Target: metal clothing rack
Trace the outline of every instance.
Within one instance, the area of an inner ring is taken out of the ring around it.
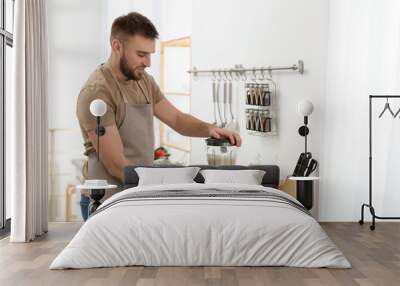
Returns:
[[[358,221],[361,226],[364,222],[364,207],[368,207],[372,216],[372,224],[370,227],[371,231],[375,229],[375,219],[389,219],[393,220],[400,219],[400,217],[385,217],[376,215],[375,210],[372,203],[372,105],[373,99],[383,99],[396,98],[400,98],[400,95],[370,95],[369,98],[369,204],[364,203],[361,207],[361,219]]]
[[[235,74],[242,79],[246,79],[246,72],[252,72],[255,77],[256,72],[260,72],[262,76],[265,71],[269,71],[268,72],[271,78],[272,71],[277,70],[292,70],[297,71],[301,74],[305,73],[304,72],[304,63],[302,60],[298,60],[298,63],[291,66],[277,66],[273,67],[271,66],[265,67],[261,67],[245,68],[241,65],[237,65],[233,68],[227,69],[218,69],[198,70],[195,66],[187,72],[191,74],[196,77],[201,73],[211,73],[217,75],[226,74],[227,73],[231,75]]]

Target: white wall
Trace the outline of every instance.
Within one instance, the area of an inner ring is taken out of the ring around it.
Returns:
[[[238,112],[243,145],[240,149],[237,164],[257,163],[258,153],[263,164],[278,164],[281,168],[281,178],[285,177],[292,172],[299,154],[304,148],[304,139],[298,135],[297,130],[302,123],[302,119],[297,112],[297,102],[304,98],[309,98],[315,104],[315,111],[310,118],[309,149],[318,160],[320,158],[321,112],[325,90],[325,78],[328,12],[328,2],[318,0],[296,1],[287,0],[275,1],[250,0],[245,3],[239,0],[221,1],[193,1],[193,39],[192,62],[198,69],[221,68],[228,68],[238,64],[248,67],[273,65],[272,66],[293,65],[300,59],[304,60],[306,69],[303,75],[293,71],[276,72],[272,75],[278,85],[279,111],[279,136],[263,137],[248,135],[245,130],[244,113],[244,94],[243,83],[237,84],[235,90],[238,101]],[[202,76],[193,82],[192,110],[194,115],[212,123],[211,78]],[[193,139],[192,144],[192,153],[193,163],[206,163],[204,139]]]
[[[194,12],[192,8],[192,0],[156,0],[157,4],[161,6],[160,28],[161,28],[160,32],[161,40],[165,41],[185,37],[192,35],[192,13]]]
[[[280,102],[279,123],[279,136],[270,138],[254,137],[242,132],[244,143],[238,158],[239,165],[257,162],[257,153],[260,153],[262,163],[275,163],[281,166],[281,178],[291,173],[297,157],[302,150],[302,138],[296,133],[301,120],[296,111],[296,104],[302,98],[311,98],[316,108],[310,119],[310,149],[320,162],[319,217],[321,221],[351,221],[360,219],[360,205],[368,200],[368,94],[400,94],[400,19],[397,14],[400,2],[392,0],[380,1],[345,0],[337,1],[262,1],[252,0],[243,5],[242,0],[230,1],[193,1],[193,65],[199,68],[228,68],[240,63],[247,67],[266,65],[281,65],[294,63],[299,59],[304,59],[306,71],[302,76],[293,72],[275,73],[274,77],[278,84]],[[397,179],[400,136],[399,122],[387,118],[374,121],[374,203],[379,215],[398,216],[399,194],[400,183]],[[200,118],[212,121],[211,86],[209,78],[201,77],[193,82],[193,113]],[[206,163],[203,139],[192,140],[194,163]],[[238,109],[242,131],[244,126],[243,109],[244,111],[243,85],[238,83],[236,90],[238,96]],[[384,104],[377,102],[373,112],[376,118]],[[400,106],[400,101],[391,100],[395,112]]]
[[[323,144],[321,166],[320,216],[322,220],[358,220],[360,216],[360,205],[368,200],[368,94],[400,94],[400,19],[397,14],[400,9],[400,2],[392,0],[378,1],[366,0],[336,0],[330,2],[330,13],[326,97],[322,119],[324,123]],[[386,101],[377,101],[374,106],[374,149],[374,203],[378,215],[399,216],[400,193],[399,191],[398,172],[400,165],[396,163],[399,157],[398,148],[400,141],[398,120],[377,118]],[[395,111],[400,107],[400,102],[392,100]]]
[[[52,220],[65,220],[65,196],[67,185],[76,183],[75,175],[77,170],[72,163],[72,159],[83,158],[83,142],[76,116],[76,104],[79,91],[89,75],[101,61],[102,27],[101,6],[97,0],[82,1],[76,0],[48,0],[49,66],[49,129],[56,129],[50,133],[50,146],[54,146],[51,164],[52,168],[50,199],[50,216]],[[77,209],[77,201],[73,206]]]
[[[50,0],[48,5],[49,23],[49,39],[50,51],[49,104],[52,108],[50,114],[50,128],[55,127],[72,128],[77,126],[77,120],[76,116],[70,116],[75,114],[76,106],[76,99],[82,86],[90,72],[98,66],[101,56],[99,50],[102,38],[100,11],[100,5],[98,5],[96,0],[85,1],[73,0]]]

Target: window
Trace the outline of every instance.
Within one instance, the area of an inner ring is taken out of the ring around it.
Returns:
[[[6,98],[11,91],[11,80],[12,58],[13,36],[14,8],[14,0],[0,0],[0,99],[1,97],[0,104],[0,237],[5,233],[9,232],[11,211],[10,213],[10,194],[6,191],[5,184],[5,130],[6,126],[5,117],[5,112]]]

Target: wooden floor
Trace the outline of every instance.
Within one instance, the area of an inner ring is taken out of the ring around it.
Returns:
[[[384,222],[379,222],[375,231],[370,231],[367,225],[360,226],[356,223],[323,223],[322,225],[332,239],[344,253],[352,264],[353,268],[348,270],[334,269],[312,269],[281,267],[133,267],[90,269],[84,270],[48,270],[49,264],[73,236],[79,228],[81,224],[73,223],[52,223],[48,234],[35,242],[27,244],[10,244],[7,238],[0,241],[0,286],[35,285],[66,285],[70,286],[81,285],[165,285],[169,286],[188,285],[247,285],[251,286],[272,285],[380,285],[388,286],[393,285],[400,285],[400,223]]]

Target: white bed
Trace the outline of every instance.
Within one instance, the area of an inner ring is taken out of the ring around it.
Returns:
[[[282,192],[275,189],[261,186],[230,184],[193,184],[184,184],[148,186],[130,188],[117,194],[105,201],[96,212],[81,228],[72,240],[50,265],[50,269],[108,267],[135,265],[156,266],[279,266],[350,268],[350,263],[323,230],[315,219],[299,206],[299,202]],[[176,193],[172,196],[165,196],[166,193]],[[224,192],[227,196],[218,196]],[[198,193],[202,195],[191,196]]]

